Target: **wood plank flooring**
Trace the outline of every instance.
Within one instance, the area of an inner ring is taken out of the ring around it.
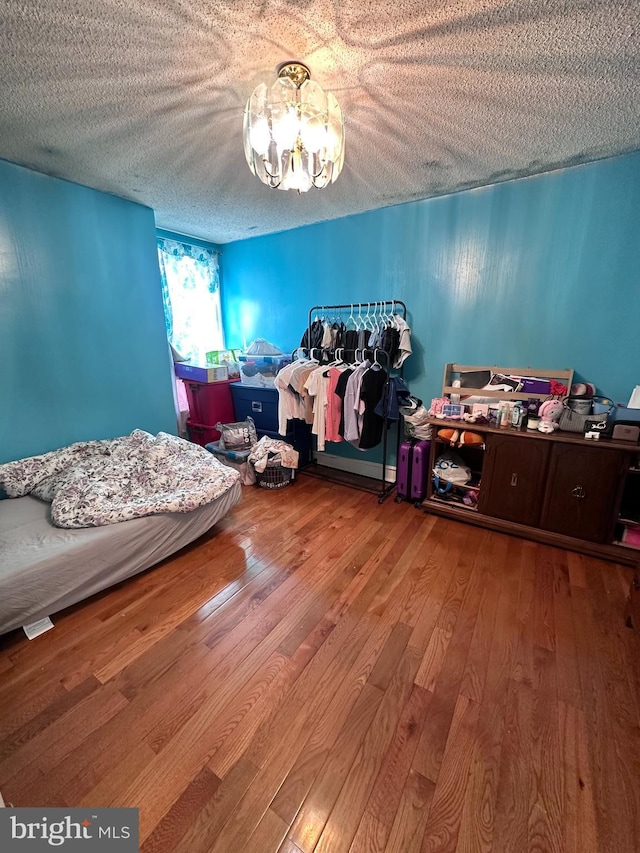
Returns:
[[[56,629],[30,642],[18,631],[0,638],[0,791],[15,806],[138,806],[143,853],[517,853],[635,853],[640,847],[640,637],[623,624],[629,569],[422,513],[408,504],[378,503],[373,495],[304,476],[278,492],[245,487],[243,502],[208,535],[167,562],[54,618]]]

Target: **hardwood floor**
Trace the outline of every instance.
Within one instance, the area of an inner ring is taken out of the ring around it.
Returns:
[[[30,642],[18,631],[0,638],[0,791],[12,805],[139,806],[142,853],[421,853],[555,851],[635,853],[640,847],[640,636],[625,626],[623,616],[630,569],[421,513],[408,504],[378,503],[372,495],[304,476],[280,492],[245,488],[243,502],[204,539],[162,565],[54,618],[56,629]]]

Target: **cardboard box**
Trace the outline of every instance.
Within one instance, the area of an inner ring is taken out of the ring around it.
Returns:
[[[229,372],[227,366],[204,366],[178,362],[174,364],[175,373],[179,378],[206,383],[221,381],[227,381],[229,378]]]
[[[209,366],[225,365],[230,362],[237,362],[241,351],[239,350],[223,349],[225,350],[216,350],[210,351],[205,354],[206,361],[206,365]]]

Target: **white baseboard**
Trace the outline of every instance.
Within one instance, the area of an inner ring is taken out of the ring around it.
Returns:
[[[361,460],[342,457],[322,451],[316,454],[317,464],[358,475],[377,479],[381,479],[382,475],[382,464],[373,462],[368,460]],[[385,475],[387,482],[394,482],[396,478],[396,467],[387,465]]]

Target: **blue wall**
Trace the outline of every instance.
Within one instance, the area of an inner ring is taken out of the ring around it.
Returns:
[[[408,362],[405,374],[414,393],[426,400],[440,393],[445,362],[547,368],[571,367],[613,399],[626,402],[634,385],[640,382],[640,151],[630,155],[449,196],[406,204],[269,236],[228,244],[224,248],[224,306],[228,347],[240,346],[261,335],[288,351],[298,345],[311,305],[394,298],[407,302],[415,354]]]
[[[53,449],[76,440],[103,438],[124,434],[139,426],[151,432],[176,430],[171,383],[171,368],[164,326],[153,211],[137,204],[0,161],[0,462]]]

